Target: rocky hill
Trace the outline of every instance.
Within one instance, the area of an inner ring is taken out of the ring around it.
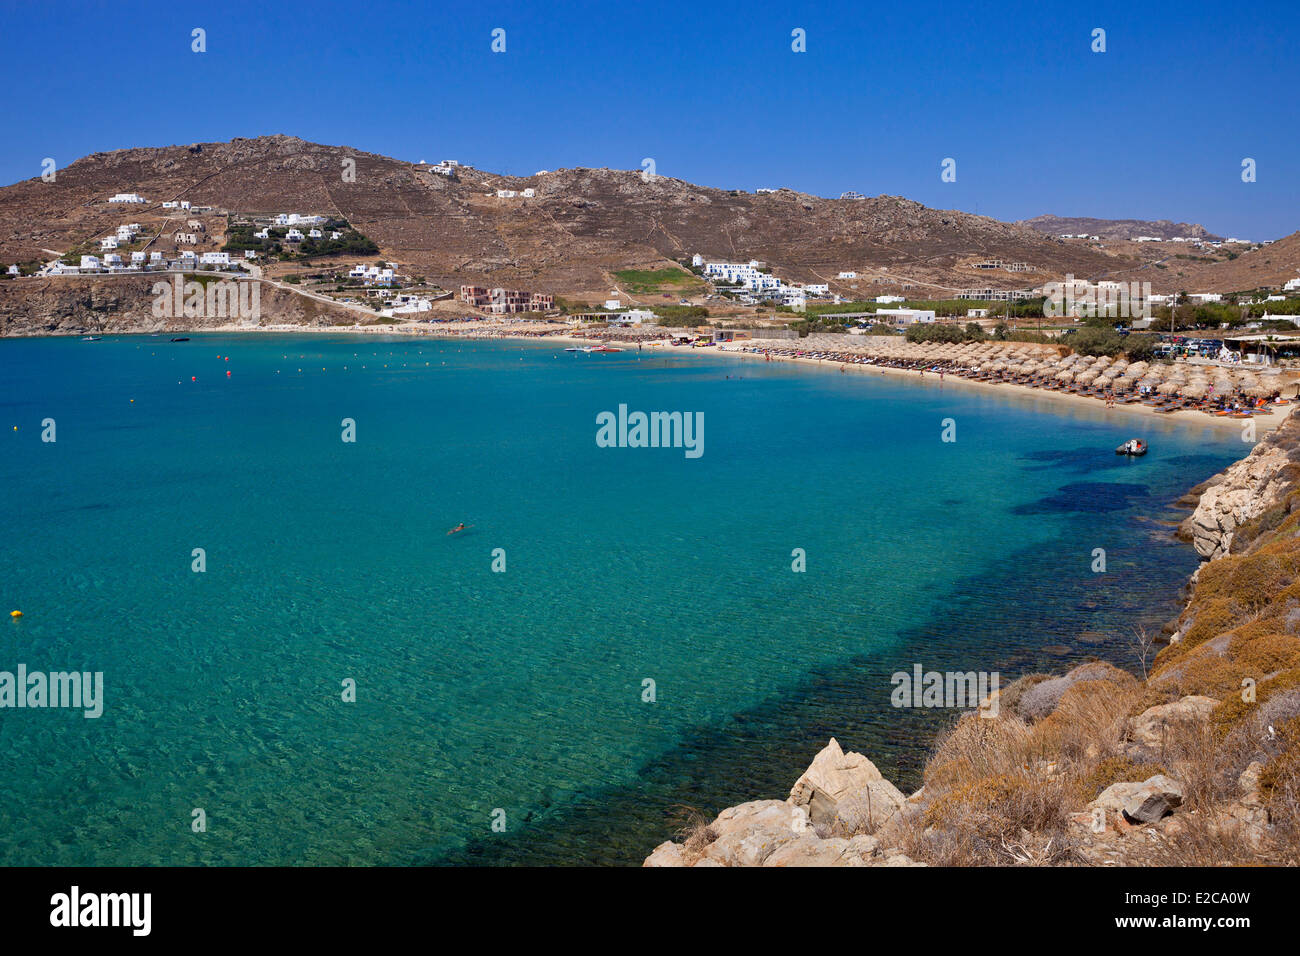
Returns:
[[[707,188],[664,176],[643,179],[640,171],[572,168],[519,179],[462,167],[454,179],[438,175],[426,167],[341,146],[318,145],[285,135],[252,139],[95,153],[58,170],[53,183],[37,178],[0,189],[0,262],[42,260],[94,239],[129,218],[165,229],[173,214],[160,208],[161,201],[184,199],[232,214],[264,214],[286,211],[344,216],[381,246],[382,254],[448,287],[474,282],[515,285],[563,294],[607,294],[613,270],[649,266],[698,252],[708,257],[763,260],[784,279],[833,282],[840,271],[857,271],[856,292],[910,285],[918,297],[976,285],[1018,289],[1066,272],[1084,276],[1116,268],[1112,255],[1059,242],[1028,227],[954,211],[935,210],[902,198],[828,199],[785,190],[767,195]],[[148,206],[111,206],[105,200],[117,192],[136,192],[148,199]],[[975,268],[988,260],[1026,263],[1030,272]],[[534,198],[496,198],[498,189],[535,189]]]
[[[1141,236],[1154,237],[1166,240],[1180,237],[1213,240],[1223,238],[1212,234],[1200,224],[1176,223],[1168,220],[1106,219],[1079,217],[1062,217],[1048,214],[1021,221],[1018,223],[1050,236],[1087,234],[1097,236],[1103,239],[1136,239]]]

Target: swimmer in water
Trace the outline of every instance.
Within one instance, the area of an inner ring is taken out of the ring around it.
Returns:
[[[464,530],[465,530],[473,525],[467,525],[462,522],[452,529],[447,532],[448,535],[451,535]]]

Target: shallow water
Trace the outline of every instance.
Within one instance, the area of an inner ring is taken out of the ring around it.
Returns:
[[[953,712],[892,709],[890,673],[912,668],[998,671],[1004,678],[1097,655],[1131,666],[1130,632],[1170,618],[1195,554],[1169,537],[1170,501],[1247,450],[1234,431],[1108,413],[956,386],[699,355],[581,354],[538,343],[388,340],[370,336],[204,336],[179,344],[155,337],[1,341],[0,601],[26,615],[6,624],[0,669],[103,671],[106,705],[98,720],[67,710],[0,709],[0,864],[150,864],[639,862],[690,806],[710,813],[739,800],[782,795],[829,735],[867,754],[902,784],[913,784],[931,735]],[[704,413],[704,455],[691,460],[681,448],[597,448],[596,413],[619,408]],[[1148,438],[1152,453],[1133,462],[1112,453],[1132,433]],[[192,809],[206,810],[207,833],[191,833]],[[40,441],[42,419],[56,419],[57,442]],[[192,548],[206,549],[206,572],[191,571]],[[356,420],[356,443],[341,441],[342,419]],[[791,572],[793,549],[805,549],[807,572]],[[941,442],[943,419],[955,420],[956,442]],[[340,699],[346,678],[357,681],[356,703]],[[1106,573],[1092,572],[1095,548],[1105,549]],[[505,549],[506,572],[491,571],[496,548]]]

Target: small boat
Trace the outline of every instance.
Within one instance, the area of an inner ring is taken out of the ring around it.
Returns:
[[[102,340],[102,336],[88,335],[83,338],[83,341],[98,341]]]
[[[179,342],[187,342],[191,340],[187,337],[176,337],[169,340],[174,343]]]
[[[603,345],[587,350],[593,352],[620,352],[624,349]]]
[[[1127,455],[1133,457],[1140,457],[1147,453],[1148,447],[1145,441],[1138,439],[1130,439],[1115,449],[1116,455]]]

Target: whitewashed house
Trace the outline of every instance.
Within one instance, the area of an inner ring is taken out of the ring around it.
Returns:
[[[125,204],[144,204],[148,201],[136,193],[117,193],[107,201],[110,203]]]
[[[142,251],[135,251],[131,253],[131,263],[133,267],[143,268],[147,259],[146,253]]]
[[[342,233],[339,231],[332,231],[330,234],[330,240],[338,240],[342,239]]]
[[[881,304],[888,304],[901,302],[905,301],[904,297],[895,295],[883,295],[875,297],[874,302]]]
[[[254,232],[254,237],[260,239],[270,239],[269,231],[269,227],[267,227],[258,232]]]
[[[323,239],[323,232],[319,229],[312,228],[314,229],[309,230],[307,234],[308,238],[315,239]]]
[[[215,251],[204,252],[200,258],[201,265],[226,266],[230,265],[229,253],[224,251],[219,252]]]
[[[174,209],[178,207],[178,203],[175,201],[165,201],[161,204],[163,209]]]
[[[98,271],[101,267],[101,262],[98,257],[91,255],[82,255],[80,261],[80,269],[83,271]]]
[[[1289,280],[1284,284],[1283,289],[1285,291],[1300,291],[1300,276]]]
[[[286,235],[286,241],[295,242],[301,242],[305,237],[301,231],[297,229],[289,229]]]
[[[536,194],[535,188],[530,187],[523,189],[520,195],[524,198],[534,198]]]
[[[856,279],[857,275],[856,271],[842,271],[837,274],[837,279]]]
[[[119,242],[115,236],[111,236],[100,239],[101,247],[101,251],[106,251],[118,248]]]
[[[702,267],[704,264],[704,259],[702,255],[697,253],[693,255],[692,260],[692,267]]]
[[[516,198],[517,194],[516,190],[502,189],[497,189],[496,194],[497,198],[506,198],[504,199]]]

